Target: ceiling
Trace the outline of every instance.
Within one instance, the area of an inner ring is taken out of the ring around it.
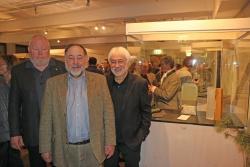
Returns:
[[[69,43],[76,42],[91,46],[93,43],[98,45],[114,43],[118,45],[126,41],[125,32],[125,24],[133,22],[163,21],[180,20],[191,20],[227,18],[235,18],[250,17],[250,0],[174,0],[88,0],[5,0],[0,1],[0,43],[10,43],[27,44],[32,35],[37,34],[43,34],[47,31],[47,35],[53,47],[59,48]],[[106,45],[108,48],[112,45]]]

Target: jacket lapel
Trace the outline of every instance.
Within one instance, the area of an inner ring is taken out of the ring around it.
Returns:
[[[168,74],[167,72],[166,78],[165,76],[162,83],[170,76],[174,73],[175,73],[175,70],[170,71]]]
[[[122,111],[124,111],[126,107],[127,102],[126,102],[128,98],[132,95],[130,95],[134,89],[135,84],[132,84],[133,80],[133,76],[129,73],[128,72],[128,76],[127,80],[128,78],[127,83],[128,81],[127,86],[123,100],[122,107]]]
[[[63,134],[64,136],[65,141],[67,142],[67,98],[66,100],[67,96],[67,91],[68,83],[68,79],[67,77],[68,73],[67,73],[63,75],[63,80],[59,94],[60,96],[60,100],[59,104],[62,106],[60,107],[63,111],[63,118],[64,120],[62,122],[63,126],[62,124],[62,129],[66,129],[64,131],[65,133]]]
[[[87,88],[87,96],[88,102],[89,118],[89,122],[90,130],[91,132],[92,124],[90,124],[94,122],[94,118],[95,114],[92,111],[94,102],[94,98],[96,95],[94,94],[95,86],[97,85],[93,84],[96,82],[93,81],[94,79],[90,74],[89,72],[85,71],[86,80]]]

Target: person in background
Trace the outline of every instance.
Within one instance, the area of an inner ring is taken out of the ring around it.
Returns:
[[[108,59],[105,59],[103,63],[104,71],[104,75],[106,76],[110,74],[110,65],[108,61]]]
[[[54,165],[58,167],[100,167],[105,158],[109,158],[113,155],[115,146],[115,128],[114,111],[111,97],[108,88],[105,76],[86,71],[85,66],[88,61],[88,56],[85,48],[78,44],[71,44],[66,47],[65,52],[65,63],[68,73],[56,76],[48,80],[46,87],[42,108],[40,126],[40,151],[44,160],[48,163],[53,162]]]
[[[190,57],[185,57],[185,59],[183,61],[183,67],[176,71],[177,74],[181,82],[181,83],[192,82],[192,76],[191,72],[193,57],[189,56]]]
[[[46,164],[42,159],[39,153],[39,129],[40,115],[41,101],[43,96],[46,80],[51,77],[65,72],[65,68],[64,63],[54,59],[50,57],[49,50],[50,52],[50,45],[48,40],[44,36],[40,35],[34,35],[29,43],[28,52],[29,50],[30,59],[21,63],[17,65],[12,68],[11,77],[10,99],[9,102],[9,116],[10,134],[11,138],[10,140],[12,148],[20,150],[25,146],[27,147],[29,154],[30,167],[44,167]]]
[[[0,166],[3,167],[23,167],[23,163],[20,157],[20,153],[19,150],[15,150],[10,147],[10,136],[9,132],[8,113],[8,101],[10,85],[11,73],[11,69],[14,64],[16,61],[16,59],[14,55],[3,55],[5,56],[0,56]]]
[[[147,80],[147,81],[150,86],[156,78],[154,73],[150,72],[149,65],[149,63],[147,62],[143,62],[141,65],[141,71],[140,69],[141,75],[140,73],[141,77],[142,77]]]
[[[125,166],[130,167],[139,167],[141,144],[146,138],[149,133],[149,129],[151,122],[151,98],[148,93],[148,85],[146,80],[141,77],[134,74],[128,72],[130,55],[126,49],[122,47],[115,47],[111,49],[108,55],[108,59],[111,67],[111,74],[107,76],[107,79],[113,102],[115,111],[116,134],[117,140],[117,144],[114,155],[110,159],[106,159],[104,163],[104,167],[117,167],[120,153],[121,153],[125,161]]]
[[[89,57],[88,64],[89,64],[87,68],[85,69],[88,71],[97,73],[102,74],[104,74],[102,71],[97,68],[97,59],[94,57]]]
[[[180,112],[181,108],[180,99],[180,81],[174,69],[174,61],[171,56],[167,56],[162,58],[161,63],[161,70],[165,72],[164,73],[162,77],[160,82],[160,86],[158,87],[151,85],[149,89],[153,93],[154,97],[157,102],[157,107],[163,110],[167,111]]]

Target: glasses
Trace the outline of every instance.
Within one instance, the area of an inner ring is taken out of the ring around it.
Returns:
[[[110,65],[113,66],[117,64],[120,65],[124,65],[126,62],[126,60],[124,59],[112,60],[111,58]]]

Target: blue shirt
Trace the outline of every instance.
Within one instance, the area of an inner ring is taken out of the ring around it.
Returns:
[[[74,143],[89,139],[89,113],[88,108],[87,89],[86,79],[85,74],[78,78],[75,78],[70,75],[68,75],[68,81],[67,102],[67,132],[68,142]]]

